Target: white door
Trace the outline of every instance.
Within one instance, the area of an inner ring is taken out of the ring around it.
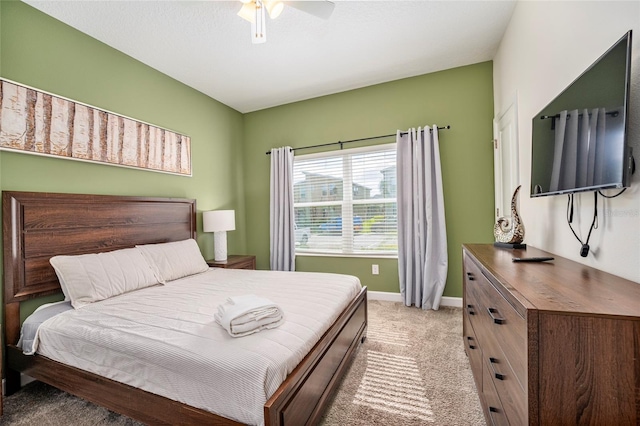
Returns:
[[[517,99],[512,104],[508,106],[506,110],[494,119],[494,164],[495,186],[495,218],[506,217],[510,216],[510,203],[512,195],[519,183],[518,149],[517,116]]]

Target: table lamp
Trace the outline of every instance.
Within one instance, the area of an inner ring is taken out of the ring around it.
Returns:
[[[235,214],[234,210],[217,210],[213,211],[207,211],[203,212],[203,232],[214,232],[214,251],[215,261],[227,261],[227,231],[235,230]]]

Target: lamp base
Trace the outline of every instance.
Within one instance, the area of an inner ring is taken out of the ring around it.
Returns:
[[[227,261],[227,231],[215,231],[214,234],[214,258],[216,262]]]

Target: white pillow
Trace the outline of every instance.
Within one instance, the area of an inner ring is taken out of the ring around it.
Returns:
[[[164,283],[187,276],[207,271],[209,267],[203,257],[194,238],[182,241],[157,244],[142,245],[136,246],[142,253],[155,275],[159,282]]]
[[[159,284],[153,272],[138,249],[132,248],[103,253],[72,256],[55,256],[50,259],[50,263],[56,272],[66,299],[70,300],[73,308],[79,308],[90,303],[105,299],[135,290]]]

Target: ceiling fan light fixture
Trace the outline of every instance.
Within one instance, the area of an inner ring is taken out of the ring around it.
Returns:
[[[265,43],[266,41],[265,9],[263,2],[260,0],[256,0],[254,13],[255,18],[251,25],[252,35],[252,44],[258,44]]]
[[[282,12],[284,8],[284,4],[282,1],[276,0],[268,0],[263,2],[271,19],[274,19],[278,17]]]
[[[237,15],[251,23],[255,23],[256,13],[256,3],[252,1],[243,2],[243,5],[237,14]]]

